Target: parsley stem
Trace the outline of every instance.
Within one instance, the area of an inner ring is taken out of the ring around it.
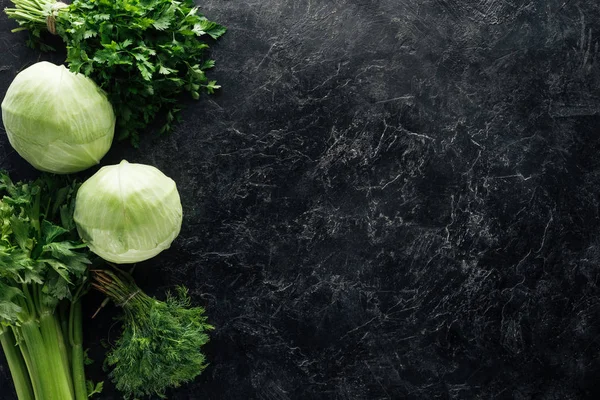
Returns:
[[[16,8],[6,8],[5,11],[9,17],[17,20],[22,25],[26,25],[26,29],[30,29],[32,24],[44,27],[46,26],[46,19],[49,9],[48,5],[55,3],[55,1],[43,0],[39,1],[35,0],[11,0],[15,7]]]
[[[8,15],[12,18],[19,17],[24,20],[42,24],[45,24],[45,18],[39,17],[33,14],[14,9],[7,9],[6,11]]]

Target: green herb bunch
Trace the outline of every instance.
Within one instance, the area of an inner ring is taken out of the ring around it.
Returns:
[[[113,368],[110,375],[117,388],[127,397],[136,397],[156,395],[164,398],[166,390],[171,387],[176,387],[197,377],[207,366],[201,347],[209,341],[207,332],[214,328],[206,322],[203,307],[191,307],[191,301],[186,288],[179,287],[175,295],[168,294],[164,302],[148,296],[138,288],[130,275],[121,271],[93,270],[94,287],[105,294],[124,310],[122,334],[107,355],[106,365]]]
[[[206,57],[206,49],[210,46],[203,39],[207,37],[216,39],[225,33],[226,28],[200,15],[192,0],[75,0],[69,5],[51,0],[12,0],[14,7],[5,10],[9,17],[15,19],[21,26],[18,30],[30,30],[32,41],[38,43],[43,31],[50,30],[59,35],[67,46],[67,62],[72,72],[80,72],[91,78],[106,91],[117,115],[119,139],[129,138],[136,147],[139,143],[139,133],[149,125],[163,111],[167,120],[160,131],[164,132],[170,130],[180,108],[178,104],[180,94],[187,92],[196,100],[202,91],[211,93],[220,86],[207,78],[204,72],[214,66],[214,61]]]
[[[84,275],[89,261],[85,252],[79,251],[86,247],[79,238],[76,232],[73,217],[75,194],[79,185],[75,182],[59,188],[57,181],[46,175],[32,183],[24,182],[14,184],[6,173],[0,171],[0,192],[3,196],[0,202],[0,212],[2,220],[2,228],[0,242],[0,279],[14,283],[41,285],[44,295],[40,300],[45,306],[54,307],[61,299],[72,299],[72,291],[74,284],[80,281]]]
[[[0,339],[20,400],[37,399],[71,399],[84,400],[88,396],[84,372],[84,352],[82,346],[82,325],[80,296],[85,286],[87,266],[90,262],[84,245],[77,236],[73,219],[74,199],[78,184],[73,182],[60,186],[59,181],[46,175],[33,182],[13,183],[5,172],[0,171],[0,294]]]

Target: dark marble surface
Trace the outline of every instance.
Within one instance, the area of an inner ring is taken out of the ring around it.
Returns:
[[[139,268],[136,274],[142,288],[157,296],[177,284],[188,284],[196,302],[205,306],[216,328],[206,349],[211,365],[197,381],[169,394],[176,399],[600,399],[600,301],[598,297],[600,249],[600,74],[599,61],[600,3],[588,0],[210,0],[201,3],[202,12],[230,28],[212,51],[218,65],[211,75],[224,86],[218,95],[190,104],[172,136],[144,142],[140,150],[117,144],[103,162],[112,164],[122,159],[156,165],[179,184],[185,215],[183,230],[171,249]],[[38,59],[61,59],[26,49],[22,35],[8,33],[12,25],[0,16],[0,93],[4,93],[17,71]],[[86,327],[86,343],[98,360],[89,373],[101,378],[102,342],[116,335],[110,308]],[[11,149],[5,137],[0,137],[0,166],[21,177],[36,174]],[[13,400],[4,361],[0,361],[0,399]],[[109,382],[100,400],[120,398]],[[101,299],[91,295],[85,307],[90,315]]]

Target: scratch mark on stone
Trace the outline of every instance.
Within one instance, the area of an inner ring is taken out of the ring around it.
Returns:
[[[366,322],[350,330],[344,334],[341,338],[342,339],[343,339],[353,333],[368,325],[374,321],[375,320],[379,318],[379,316],[375,316]]]
[[[421,134],[409,131],[405,129],[403,129],[404,132],[411,136],[414,136],[422,138],[427,139],[434,141],[435,139],[431,137],[424,134]]]
[[[383,391],[386,395],[388,399],[392,399],[391,398],[386,388],[382,383],[379,377],[375,373],[370,366],[367,361],[364,361],[364,363],[367,367],[369,371],[380,386]]]
[[[390,185],[399,179],[403,174],[404,173],[400,173],[394,178],[390,181],[389,181],[381,187],[382,191],[384,189],[386,189],[386,187]]]
[[[540,246],[536,253],[540,253],[540,252],[544,246],[548,230],[550,225],[553,221],[553,214],[551,210],[550,213],[550,219],[546,225]]]
[[[491,179],[501,179],[518,178],[523,179],[521,180],[526,181],[537,175],[531,175],[527,177],[524,177],[521,173],[517,173],[517,174],[501,176],[494,176],[488,178]]]
[[[405,101],[413,100],[414,98],[414,96],[408,95],[407,96],[403,96],[387,99],[378,101],[374,104],[380,104],[385,103],[402,100]]]

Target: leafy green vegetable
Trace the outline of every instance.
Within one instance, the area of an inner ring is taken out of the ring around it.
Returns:
[[[191,307],[191,301],[186,288],[179,287],[176,295],[168,294],[164,302],[148,296],[137,287],[130,275],[121,271],[93,270],[94,287],[104,293],[123,309],[123,331],[115,345],[107,355],[106,364],[114,369],[109,374],[117,388],[128,397],[135,397],[157,395],[164,398],[166,389],[176,387],[197,377],[206,367],[205,357],[201,351],[201,347],[208,342],[209,338],[206,332],[214,328],[206,322],[203,307]]]
[[[116,165],[105,166],[83,183],[77,194],[74,218],[79,233],[91,251],[108,261],[116,263],[134,263],[149,259],[169,247],[180,231],[182,222],[182,206],[175,182],[153,166],[128,162],[124,160]]]
[[[86,382],[87,394],[88,392],[88,397],[92,397],[96,394],[98,394],[102,393],[104,382],[99,382],[95,384],[93,381],[89,380]]]
[[[129,138],[135,146],[139,141],[139,133],[151,123],[161,111],[166,112],[166,122],[161,131],[169,131],[179,111],[178,98],[181,93],[188,93],[196,100],[202,91],[212,93],[221,86],[206,77],[205,71],[214,66],[214,61],[207,58],[205,53],[209,46],[203,39],[208,38],[217,39],[226,32],[225,28],[201,15],[192,0],[75,0],[67,6],[54,0],[12,0],[15,7],[6,9],[6,13],[22,26],[16,30],[28,29],[35,42],[40,43],[41,33],[49,28],[59,35],[67,45],[67,61],[72,72],[81,72],[90,77],[107,92],[117,115],[119,139]]]
[[[3,123],[10,143],[18,153],[37,169],[54,173],[69,173],[78,172],[97,164],[110,148],[113,140],[115,125],[115,115],[105,93],[90,79],[80,74],[72,73],[63,66],[59,66],[43,61],[34,64],[20,72],[15,78],[8,89],[1,106]]]
[[[32,384],[28,374],[27,366],[23,357],[17,346],[17,341],[10,327],[4,326],[0,322],[0,343],[5,355],[11,374],[17,395],[20,400],[34,400],[34,394]]]
[[[84,244],[78,239],[72,220],[73,203],[78,183],[69,183],[61,187],[56,180],[46,176],[32,182],[13,183],[7,174],[0,170],[0,222],[0,335],[20,400],[32,399],[31,391],[37,400],[72,399],[83,400],[87,395],[83,370],[83,352],[81,346],[81,304],[79,300],[86,277],[88,259]],[[18,346],[19,352],[10,347],[11,341]]]

